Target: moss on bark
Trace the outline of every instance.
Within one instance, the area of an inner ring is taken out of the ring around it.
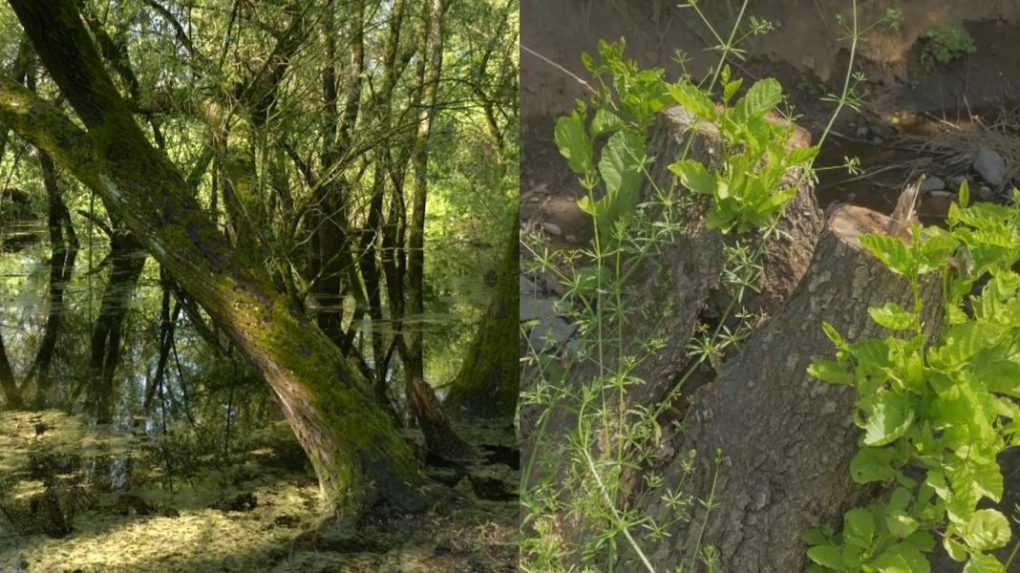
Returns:
[[[287,418],[312,461],[328,506],[339,514],[353,517],[377,502],[387,502],[405,510],[422,509],[424,502],[417,488],[422,479],[414,453],[375,400],[368,384],[342,357],[329,339],[287,304],[287,299],[274,289],[268,273],[261,267],[249,265],[225,242],[194,197],[184,179],[168,159],[149,144],[108,77],[71,0],[41,3],[25,0],[12,0],[11,4],[50,73],[89,130],[81,130],[56,109],[14,83],[0,79],[0,120],[49,154],[55,161],[97,192],[110,211],[118,214],[154,257],[236,342],[243,353],[255,364],[285,406]]]
[[[463,366],[452,386],[444,405],[451,414],[468,417],[495,418],[514,417],[519,390],[519,300],[518,285],[519,263],[519,227],[515,220],[513,232],[500,266],[497,281],[497,290],[490,303],[485,316]]]

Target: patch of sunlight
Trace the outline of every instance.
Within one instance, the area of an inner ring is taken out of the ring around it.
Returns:
[[[44,493],[45,489],[45,484],[41,481],[29,480],[21,481],[10,487],[6,493],[11,500],[18,501],[29,500]]]
[[[267,475],[251,490],[259,501],[254,511],[230,512],[196,506],[209,500],[204,492],[180,491],[167,506],[179,510],[179,516],[121,516],[92,510],[76,517],[73,523],[74,533],[61,540],[39,535],[24,537],[0,537],[0,572],[22,561],[29,563],[28,571],[79,571],[83,573],[135,573],[155,571],[170,573],[185,573],[266,571],[280,557],[279,553],[304,529],[309,528],[319,516],[308,508],[317,500],[318,485],[307,480],[279,480]],[[147,499],[163,501],[168,499],[165,493],[148,492]]]
[[[22,469],[27,465],[31,454],[41,452],[54,456],[69,455],[89,456],[97,455],[125,456],[130,454],[136,441],[132,436],[102,428],[90,428],[78,417],[56,410],[46,410],[34,412],[6,412],[0,415],[0,449],[4,454],[0,459],[0,474],[13,473]]]

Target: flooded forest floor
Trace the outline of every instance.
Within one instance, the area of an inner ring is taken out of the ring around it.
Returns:
[[[519,458],[512,425],[460,426],[461,433],[477,448],[478,459],[467,466],[426,459],[431,507],[424,515],[368,515],[355,525],[341,525],[324,517],[318,507],[318,485],[302,451],[283,422],[252,433],[230,453],[197,451],[184,433],[153,440],[130,434],[101,432],[60,411],[0,414],[0,493],[0,569],[3,573],[254,572],[507,572],[516,570],[517,546]]]

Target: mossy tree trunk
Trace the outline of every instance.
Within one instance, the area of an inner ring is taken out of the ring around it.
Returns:
[[[4,343],[2,330],[0,332],[0,391],[2,391],[5,402],[5,406],[9,409],[21,409],[25,406],[22,397],[17,385],[13,370],[9,361]]]
[[[266,270],[248,264],[226,244],[176,168],[147,141],[107,74],[72,0],[39,3],[31,0],[9,0],[45,66],[87,128],[83,132],[53,107],[11,81],[0,80],[0,120],[26,139],[47,151],[57,162],[97,192],[112,213],[116,213],[185,290],[235,342],[279,397],[289,422],[315,468],[327,506],[340,515],[353,517],[379,501],[404,509],[422,509],[421,472],[412,450],[376,401],[372,389],[321,331],[313,326],[276,291]]]
[[[519,224],[515,221],[509,243],[502,259],[496,279],[496,290],[463,365],[444,403],[445,408],[452,415],[481,418],[512,418],[515,413],[519,389],[520,370],[519,355]]]

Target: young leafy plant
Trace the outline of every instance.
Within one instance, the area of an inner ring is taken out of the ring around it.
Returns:
[[[858,484],[886,484],[888,493],[882,500],[846,513],[841,533],[823,527],[805,534],[812,571],[927,573],[930,569],[926,555],[933,549],[937,533],[949,557],[966,564],[965,573],[1005,573],[1005,567],[991,552],[1009,543],[1011,535],[1008,519],[996,509],[978,509],[981,500],[1001,501],[1004,477],[996,461],[999,452],[1020,444],[1020,312],[1020,276],[1013,269],[1020,257],[1020,195],[1016,191],[1012,207],[982,203],[967,207],[968,194],[965,186],[948,214],[949,230],[914,228],[910,245],[889,236],[870,235],[861,244],[890,270],[908,280],[914,292],[914,308],[906,309],[893,303],[868,310],[873,321],[897,335],[848,343],[828,324],[824,330],[837,348],[836,360],[815,362],[808,372],[826,383],[854,386],[858,394],[854,421],[862,430],[861,447],[851,462],[851,476]],[[920,277],[933,273],[943,274],[947,325],[935,340],[928,340],[921,320]]]
[[[923,64],[928,67],[933,67],[937,64],[947,64],[966,55],[975,53],[977,49],[972,36],[960,25],[947,23],[933,26],[928,30],[924,37],[925,41],[921,56]]]
[[[819,150],[816,146],[791,149],[790,140],[794,130],[789,123],[767,116],[782,102],[782,88],[777,80],[769,78],[755,82],[740,99],[730,106],[731,100],[741,87],[742,79],[731,79],[728,66],[722,70],[722,105],[717,107],[705,92],[686,80],[669,87],[674,100],[698,118],[718,127],[722,145],[721,164],[711,169],[695,159],[682,159],[669,167],[683,185],[694,193],[712,198],[712,206],[705,223],[726,233],[734,229],[740,233],[768,225],[797,194],[795,183],[786,179],[791,168],[797,166],[809,167]]]
[[[666,85],[662,78],[663,69],[641,70],[634,61],[625,59],[623,55],[625,44],[622,39],[616,43],[599,42],[598,49],[602,62],[596,65],[587,53],[582,61],[601,86],[592,99],[592,108],[580,101],[570,115],[559,118],[555,127],[554,138],[561,154],[567,159],[569,168],[579,176],[588,195],[579,201],[580,208],[595,219],[596,229],[611,230],[617,222],[626,222],[638,204],[645,161],[647,131],[667,102]],[[594,190],[601,185],[604,193],[596,200]],[[600,149],[598,142],[606,140]]]

